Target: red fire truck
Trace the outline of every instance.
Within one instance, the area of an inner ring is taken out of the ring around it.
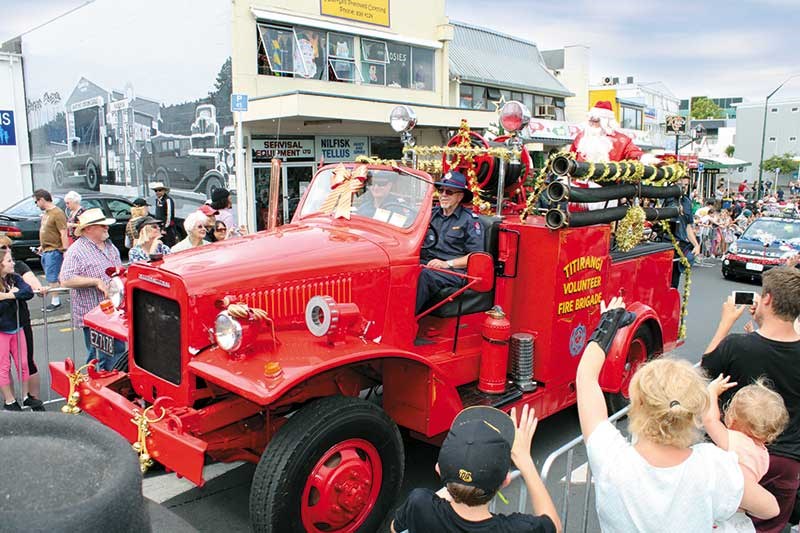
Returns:
[[[493,405],[506,411],[528,403],[542,419],[576,403],[575,371],[587,338],[600,318],[600,302],[622,293],[637,320],[618,334],[602,374],[602,386],[615,406],[627,396],[630,377],[639,364],[678,345],[680,296],[670,285],[674,254],[669,244],[644,243],[627,252],[610,252],[610,224],[550,229],[542,216],[481,216],[487,251],[470,256],[464,289],[436,296],[426,311],[415,317],[415,296],[422,249],[437,242],[428,225],[435,192],[431,176],[412,167],[353,163],[343,169],[328,165],[318,170],[290,225],[131,265],[112,290],[116,309],[94,309],[85,319],[100,347],[112,337],[129,342],[128,371],[81,373],[71,360],[51,364],[52,387],[70,401],[64,410],[85,411],[132,442],[144,465],[152,459],[201,486],[207,460],[257,462],[250,498],[251,519],[256,531],[374,531],[398,495],[404,470],[403,433],[437,443],[460,410],[471,405]],[[343,177],[369,176],[345,218],[325,211],[324,206]],[[391,180],[394,200],[369,216],[359,215],[360,202],[376,179]]]

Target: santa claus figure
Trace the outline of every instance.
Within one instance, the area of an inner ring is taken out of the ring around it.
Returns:
[[[619,123],[615,119],[610,101],[598,101],[588,114],[588,122],[582,131],[578,133],[569,150],[576,153],[578,161],[598,163],[612,162],[626,160],[639,160],[643,154],[642,150],[633,143],[632,139],[621,132]]]

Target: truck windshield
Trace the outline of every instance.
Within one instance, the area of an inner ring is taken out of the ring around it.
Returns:
[[[429,209],[431,206],[422,206],[431,185],[422,179],[398,172],[383,170],[370,170],[364,188],[353,195],[350,212],[352,218],[364,217],[407,229],[413,224],[421,209]],[[332,169],[328,169],[317,174],[306,197],[300,214],[301,218],[319,212],[321,207],[331,192]]]

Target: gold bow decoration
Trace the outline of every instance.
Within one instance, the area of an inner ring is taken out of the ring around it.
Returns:
[[[353,194],[359,191],[364,187],[368,174],[367,165],[360,165],[350,170],[340,163],[334,170],[331,182],[331,190],[326,199],[321,206],[320,211],[327,214],[333,213],[334,217],[350,219]]]

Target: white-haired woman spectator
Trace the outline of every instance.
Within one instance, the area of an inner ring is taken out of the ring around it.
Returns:
[[[74,230],[78,222],[78,217],[86,210],[81,205],[82,196],[77,192],[71,189],[64,197],[64,200],[66,205],[67,225],[69,244],[72,244],[76,239]]]
[[[210,243],[204,240],[206,233],[206,227],[207,216],[203,213],[199,211],[194,211],[184,220],[184,227],[188,236],[170,249],[173,253],[208,244]]]
[[[688,361],[663,358],[646,363],[635,372],[629,386],[630,396],[629,429],[634,442],[627,441],[609,421],[599,376],[617,330],[630,324],[635,317],[626,312],[621,297],[610,301],[608,308],[601,304],[601,320],[590,339],[579,363],[576,380],[579,420],[586,445],[589,465],[594,475],[597,511],[601,530],[605,532],[633,532],[711,531],[715,521],[724,521],[741,508],[757,518],[771,518],[779,513],[776,498],[753,480],[744,478],[735,453],[724,451],[710,443],[700,443],[700,421],[710,402],[706,380],[699,369],[693,367]]]

